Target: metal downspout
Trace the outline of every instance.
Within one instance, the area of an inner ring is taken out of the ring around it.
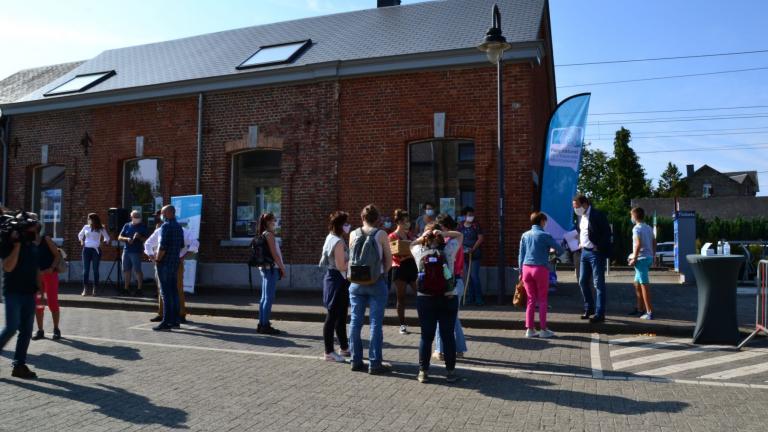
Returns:
[[[201,179],[202,157],[202,145],[203,111],[203,93],[198,93],[198,104],[197,127],[197,144],[196,167],[196,171],[195,194],[201,194]]]

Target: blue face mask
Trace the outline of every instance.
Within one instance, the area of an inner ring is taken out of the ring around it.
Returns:
[[[383,223],[384,227],[384,228],[388,229],[392,227],[392,223],[388,221]]]
[[[166,221],[166,217],[162,215],[161,214],[160,219],[163,223],[164,222]]]

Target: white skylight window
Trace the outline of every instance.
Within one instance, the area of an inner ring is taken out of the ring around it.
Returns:
[[[283,44],[267,46],[263,46],[250,57],[237,67],[237,69],[242,69],[293,62],[297,57],[311,45],[311,40]]]
[[[78,75],[68,81],[45,93],[45,96],[51,96],[56,95],[76,93],[84,91],[115,75],[115,70],[110,71]]]

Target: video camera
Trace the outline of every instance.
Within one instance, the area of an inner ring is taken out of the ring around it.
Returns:
[[[25,240],[24,232],[38,223],[33,214],[21,210],[11,211],[6,210],[0,214],[0,256],[7,256],[13,246],[13,242]],[[14,232],[18,233],[18,237],[14,240],[12,236]]]

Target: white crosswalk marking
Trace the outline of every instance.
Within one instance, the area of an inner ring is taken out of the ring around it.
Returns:
[[[707,346],[702,347],[695,347],[688,349],[671,351],[632,359],[613,363],[613,370],[620,370],[632,367],[650,363],[679,358],[695,355],[704,352],[710,352],[722,349],[721,347]],[[666,347],[674,346],[672,343]]]
[[[640,372],[636,375],[659,376],[664,376],[679,372],[723,364],[742,360],[749,359],[768,354],[768,350],[760,350],[757,349],[743,352],[695,361],[658,368]]]
[[[619,339],[613,339],[607,342],[611,345],[627,345],[632,343],[637,342],[653,339],[653,336],[634,336],[636,337],[631,337]]]
[[[632,354],[647,350],[682,346],[690,342],[689,338],[684,339],[676,339],[664,342],[659,342],[631,347],[614,350],[610,354],[611,358],[615,357]]]
[[[721,380],[737,378],[750,375],[768,372],[768,361],[763,363],[754,365],[750,365],[737,368],[716,373],[700,376],[699,379],[706,379]]]

